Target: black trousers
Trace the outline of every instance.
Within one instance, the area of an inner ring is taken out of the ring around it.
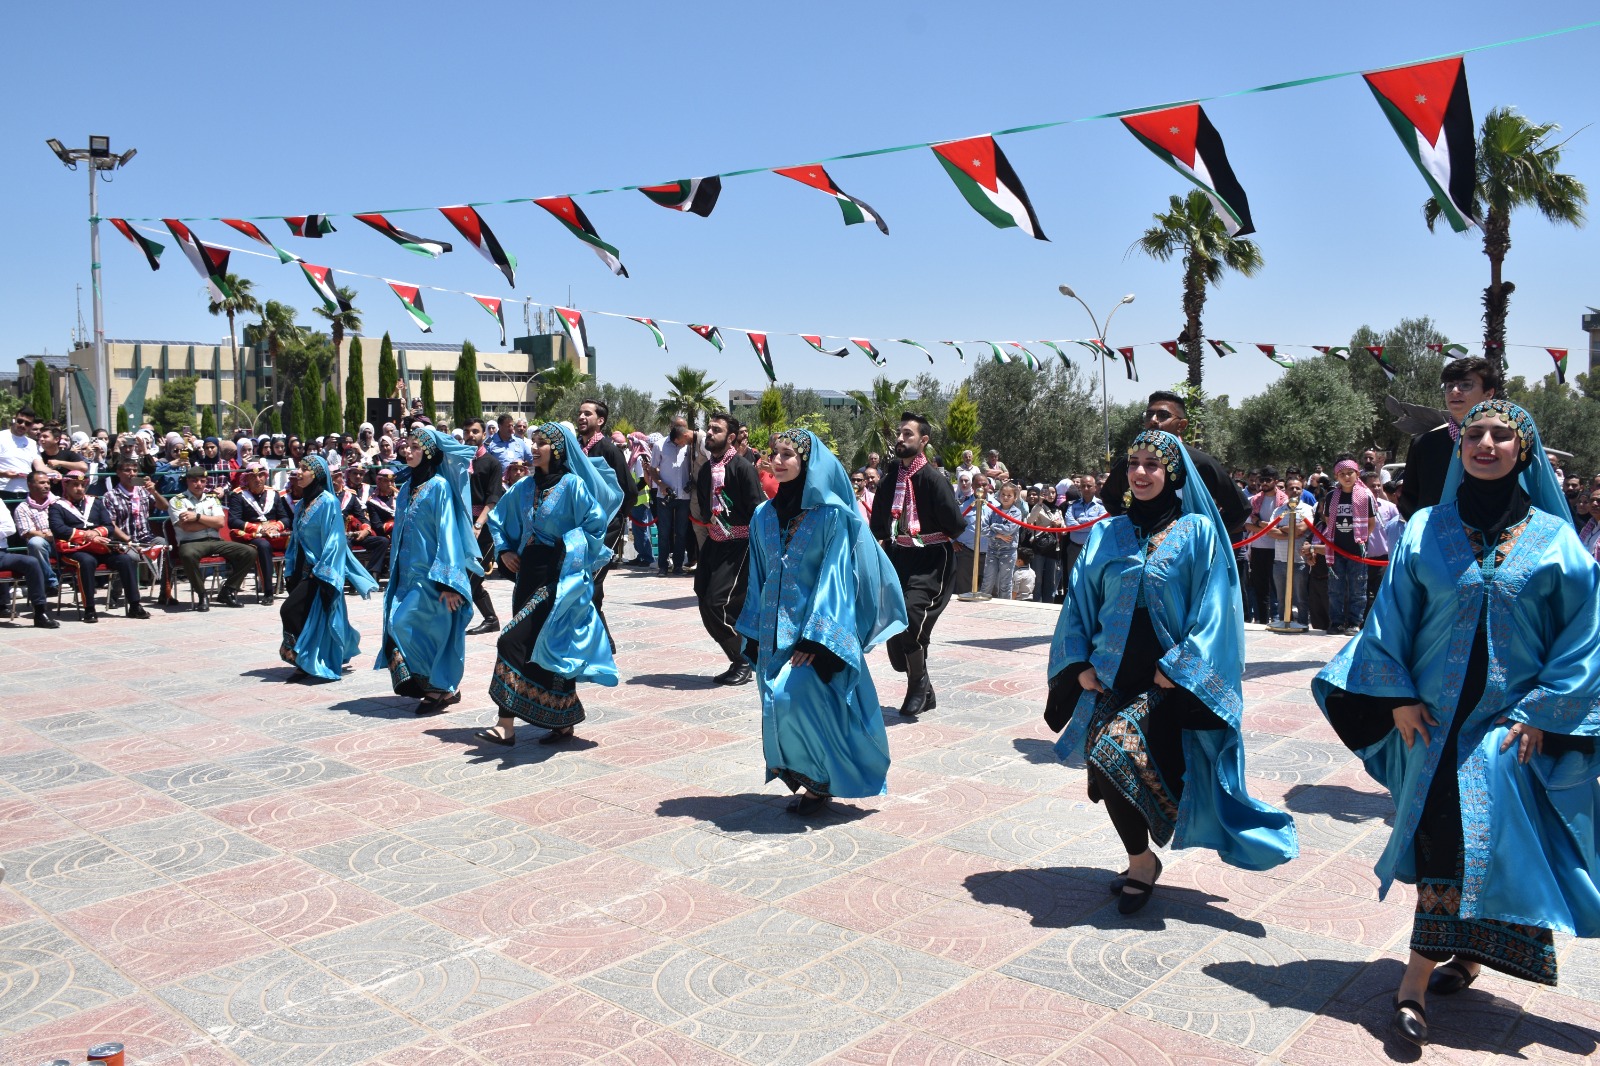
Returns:
[[[1253,610],[1253,621],[1264,624],[1273,619],[1272,605],[1275,597],[1273,570],[1274,552],[1271,547],[1262,548],[1251,546],[1249,557],[1249,582],[1252,595],[1250,605]]]
[[[892,668],[899,672],[906,672],[906,653],[928,649],[933,629],[956,588],[958,557],[953,544],[946,542],[922,547],[890,546],[889,555],[902,587],[907,613],[907,628],[887,641],[885,647]],[[970,552],[966,559],[970,567]]]
[[[375,579],[386,573],[391,541],[389,537],[373,534],[357,542],[352,542],[351,547],[363,565]]]
[[[100,555],[85,551],[62,553],[63,561],[69,560],[77,564],[82,601],[86,618],[96,615],[95,600],[96,578],[99,567],[103,564],[108,571],[120,577],[129,604],[138,604],[140,600],[137,559],[133,554],[119,553]]]
[[[747,539],[720,541],[708,539],[700,552],[700,560],[694,573],[694,587],[703,626],[732,664],[742,663],[744,638],[736,632],[734,626],[743,608],[748,586],[749,562],[749,543]]]
[[[484,587],[485,576],[478,574],[469,574],[472,603],[484,620],[498,622],[498,616],[492,600]],[[485,572],[489,570],[493,555],[493,543],[486,527],[479,531],[477,541],[480,551],[480,562]]]
[[[274,571],[275,567],[272,545],[268,538],[258,537],[245,543],[255,551],[257,571],[260,577],[262,591],[267,595],[275,595]]]

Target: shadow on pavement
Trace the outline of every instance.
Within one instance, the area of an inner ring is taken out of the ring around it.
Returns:
[[[453,728],[426,729],[421,732],[443,742],[464,747],[474,763],[499,762],[503,770],[515,766],[541,763],[561,754],[598,748],[598,742],[579,735],[559,744],[542,745],[537,742],[547,731],[535,726],[519,724],[516,731],[516,744],[509,747],[499,745],[478,739],[476,735],[481,726],[469,726]]]
[[[1194,889],[1157,884],[1155,897],[1140,912],[1126,917],[1117,911],[1108,887],[1116,871],[1085,867],[1052,867],[971,874],[964,883],[974,902],[1023,911],[1031,915],[1034,928],[1063,928],[1084,927],[1112,932],[1164,930],[1168,921],[1238,933],[1254,939],[1264,939],[1267,931],[1260,923],[1242,918],[1210,905],[1225,899]]]
[[[1325,814],[1341,822],[1358,823],[1380,818],[1392,826],[1394,811],[1392,800],[1386,795],[1366,792],[1342,785],[1295,785],[1288,790],[1284,798],[1284,805],[1293,811],[1306,814]]]
[[[1001,651],[1014,651],[1034,647],[1048,647],[1052,639],[1050,635],[994,638],[976,638],[950,641],[951,644]]]
[[[708,690],[723,688],[714,683],[709,675],[690,675],[659,673],[633,675],[625,680],[624,684],[628,686],[642,686],[654,688],[661,688],[673,691]]]
[[[1017,738],[1012,741],[1013,748],[1023,756],[1028,763],[1038,764],[1059,765],[1062,761],[1056,753],[1053,741],[1037,738]]]
[[[1320,669],[1327,665],[1327,660],[1321,659],[1311,660],[1270,661],[1258,661],[1247,665],[1242,677],[1244,681],[1255,680],[1263,677],[1314,669]]]
[[[783,809],[788,799],[761,793],[746,793],[732,796],[712,795],[670,798],[660,802],[656,810],[658,816],[668,818],[686,818],[710,823],[723,832],[741,832],[762,835],[791,835],[805,832],[808,828],[849,823],[873,812],[834,800],[823,813],[807,818],[800,818]]]

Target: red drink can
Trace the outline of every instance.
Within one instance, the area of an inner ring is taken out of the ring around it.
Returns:
[[[103,1066],[124,1066],[125,1053],[124,1044],[117,1042],[105,1042],[90,1047],[87,1054],[89,1062],[99,1064]]]

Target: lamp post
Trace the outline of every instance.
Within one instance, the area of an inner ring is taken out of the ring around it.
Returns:
[[[256,424],[270,411],[282,408],[285,401],[278,401],[266,407],[261,409],[248,424],[248,432],[253,438]],[[222,400],[223,404],[244,415],[249,416],[249,411],[230,401]]]
[[[528,376],[524,384],[524,391],[523,402],[525,407],[532,407],[531,391],[533,384],[537,378],[550,371],[554,367],[547,367],[536,371]],[[492,363],[486,361],[481,364],[483,368],[498,373],[505,373],[510,376],[509,372],[501,370]]]
[[[130,149],[118,156],[111,154],[109,136],[90,135],[88,148],[68,149],[56,138],[47,139],[47,145],[69,170],[77,170],[80,160],[88,163],[94,363],[98,383],[92,429],[112,428],[109,413],[110,376],[105,349],[103,315],[96,175],[98,171],[113,171],[127,164],[135,156],[137,149]]]
[[[1103,329],[1092,311],[1070,286],[1062,284],[1057,287],[1061,294],[1079,302],[1089,316],[1102,346],[1107,345],[1107,333],[1111,320],[1119,308],[1134,301],[1135,295],[1130,293],[1124,296],[1111,310],[1107,315]],[[1106,355],[1101,353],[1102,377],[1102,405],[1104,444],[1106,461],[1110,461],[1111,450],[1110,446],[1107,389],[1107,378]]]

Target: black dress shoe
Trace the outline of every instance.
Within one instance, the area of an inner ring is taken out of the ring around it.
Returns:
[[[127,609],[126,617],[133,619],[148,619],[150,616],[148,612],[141,604],[135,603],[130,603]],[[91,618],[86,620],[94,620]]]
[[[915,718],[928,709],[928,689],[922,685],[914,689],[909,688],[898,713],[904,717]]]
[[[55,629],[60,628],[60,624],[49,615],[46,605],[42,604],[36,604],[33,611],[33,624],[34,628]]]
[[[728,670],[714,677],[713,682],[718,685],[733,686],[750,683],[753,679],[752,671],[747,663],[742,662],[729,665]]]
[[[99,619],[97,614],[92,612],[85,612],[82,617],[82,622],[86,624],[94,624],[98,623]]]
[[[210,609],[209,599],[207,593],[201,593],[198,597],[197,601],[193,609],[198,612],[208,612]]]
[[[1110,893],[1113,895],[1120,895],[1123,887],[1127,883],[1129,871],[1125,870],[1119,874],[1109,883]]]
[[[1418,1046],[1426,1046],[1429,1042],[1429,1033],[1424,1008],[1413,1000],[1396,1001],[1393,1022],[1395,1033],[1403,1039]]]
[[[1118,896],[1118,911],[1124,915],[1132,915],[1148,904],[1153,894],[1153,890],[1163,870],[1163,866],[1158,856],[1156,856],[1156,873],[1148,883],[1129,877],[1124,882]],[[1126,889],[1134,889],[1131,893]]]
[[[271,592],[266,592],[261,595],[260,600],[261,605],[266,606],[270,606],[274,604],[275,600],[275,594]]]
[[[493,617],[489,617],[484,619],[481,623],[467,630],[465,635],[479,635],[498,631],[500,627],[500,623],[498,619]]]
[[[1428,994],[1445,996],[1459,993],[1472,985],[1481,971],[1471,972],[1466,969],[1464,964],[1454,959],[1437,967],[1430,976],[1428,984]]]
[[[239,599],[236,591],[230,588],[225,587],[217,593],[216,602],[222,606],[232,608],[242,608],[244,605]]]

